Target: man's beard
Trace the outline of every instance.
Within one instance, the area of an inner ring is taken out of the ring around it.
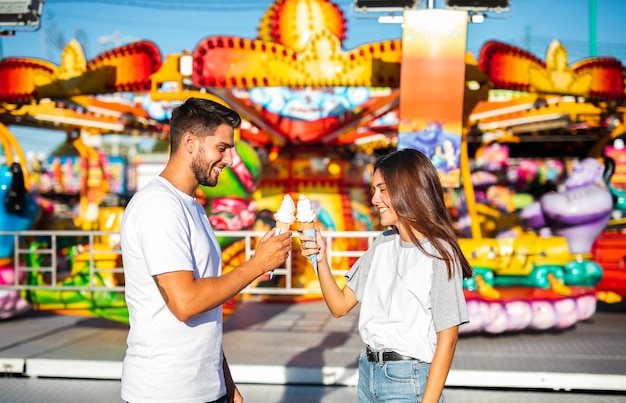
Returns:
[[[212,168],[204,158],[198,157],[192,160],[191,164],[191,168],[195,178],[200,185],[211,187],[217,186],[218,176],[214,177],[211,176]],[[200,149],[198,154],[202,155],[202,149]]]

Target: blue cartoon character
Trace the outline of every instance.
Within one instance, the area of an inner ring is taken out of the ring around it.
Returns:
[[[422,131],[416,132],[407,132],[399,134],[398,149],[411,148],[420,151],[429,157],[438,170],[446,172],[457,169],[459,165],[459,155],[461,139],[461,135],[450,132],[444,131],[441,123],[436,121],[430,121]]]

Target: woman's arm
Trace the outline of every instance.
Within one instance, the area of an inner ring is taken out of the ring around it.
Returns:
[[[223,357],[223,370],[224,376],[227,392],[227,403],[243,403],[243,398],[240,393],[233,379],[225,356],[222,351]]]
[[[431,366],[423,398],[421,403],[437,403],[442,393],[452,362],[458,338],[458,326],[454,326],[437,333],[437,345]]]
[[[346,315],[358,302],[352,290],[346,286],[342,289],[340,289],[331,271],[326,254],[326,247],[322,235],[316,225],[316,238],[305,236],[300,231],[301,249],[302,255],[308,258],[312,255],[317,254],[318,277],[324,300],[333,316],[337,318]]]

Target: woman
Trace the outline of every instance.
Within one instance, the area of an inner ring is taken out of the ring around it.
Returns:
[[[317,253],[319,279],[324,299],[334,317],[345,316],[360,301],[359,332],[366,346],[359,358],[358,402],[442,402],[442,392],[452,361],[458,336],[458,326],[469,321],[462,286],[462,277],[471,277],[472,269],[460,250],[443,198],[443,191],[438,173],[428,158],[417,150],[405,149],[383,156],[374,165],[372,203],[379,212],[381,225],[392,228],[382,233],[346,274],[347,285],[341,290],[334,279],[329,266],[322,235],[317,230],[316,239],[301,234],[302,254],[308,257]]]

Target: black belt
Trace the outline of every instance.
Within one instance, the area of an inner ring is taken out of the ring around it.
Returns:
[[[398,353],[394,351],[375,351],[371,350],[369,346],[366,349],[367,358],[369,362],[377,362],[379,363],[392,361],[415,360],[415,358],[403,355]]]

